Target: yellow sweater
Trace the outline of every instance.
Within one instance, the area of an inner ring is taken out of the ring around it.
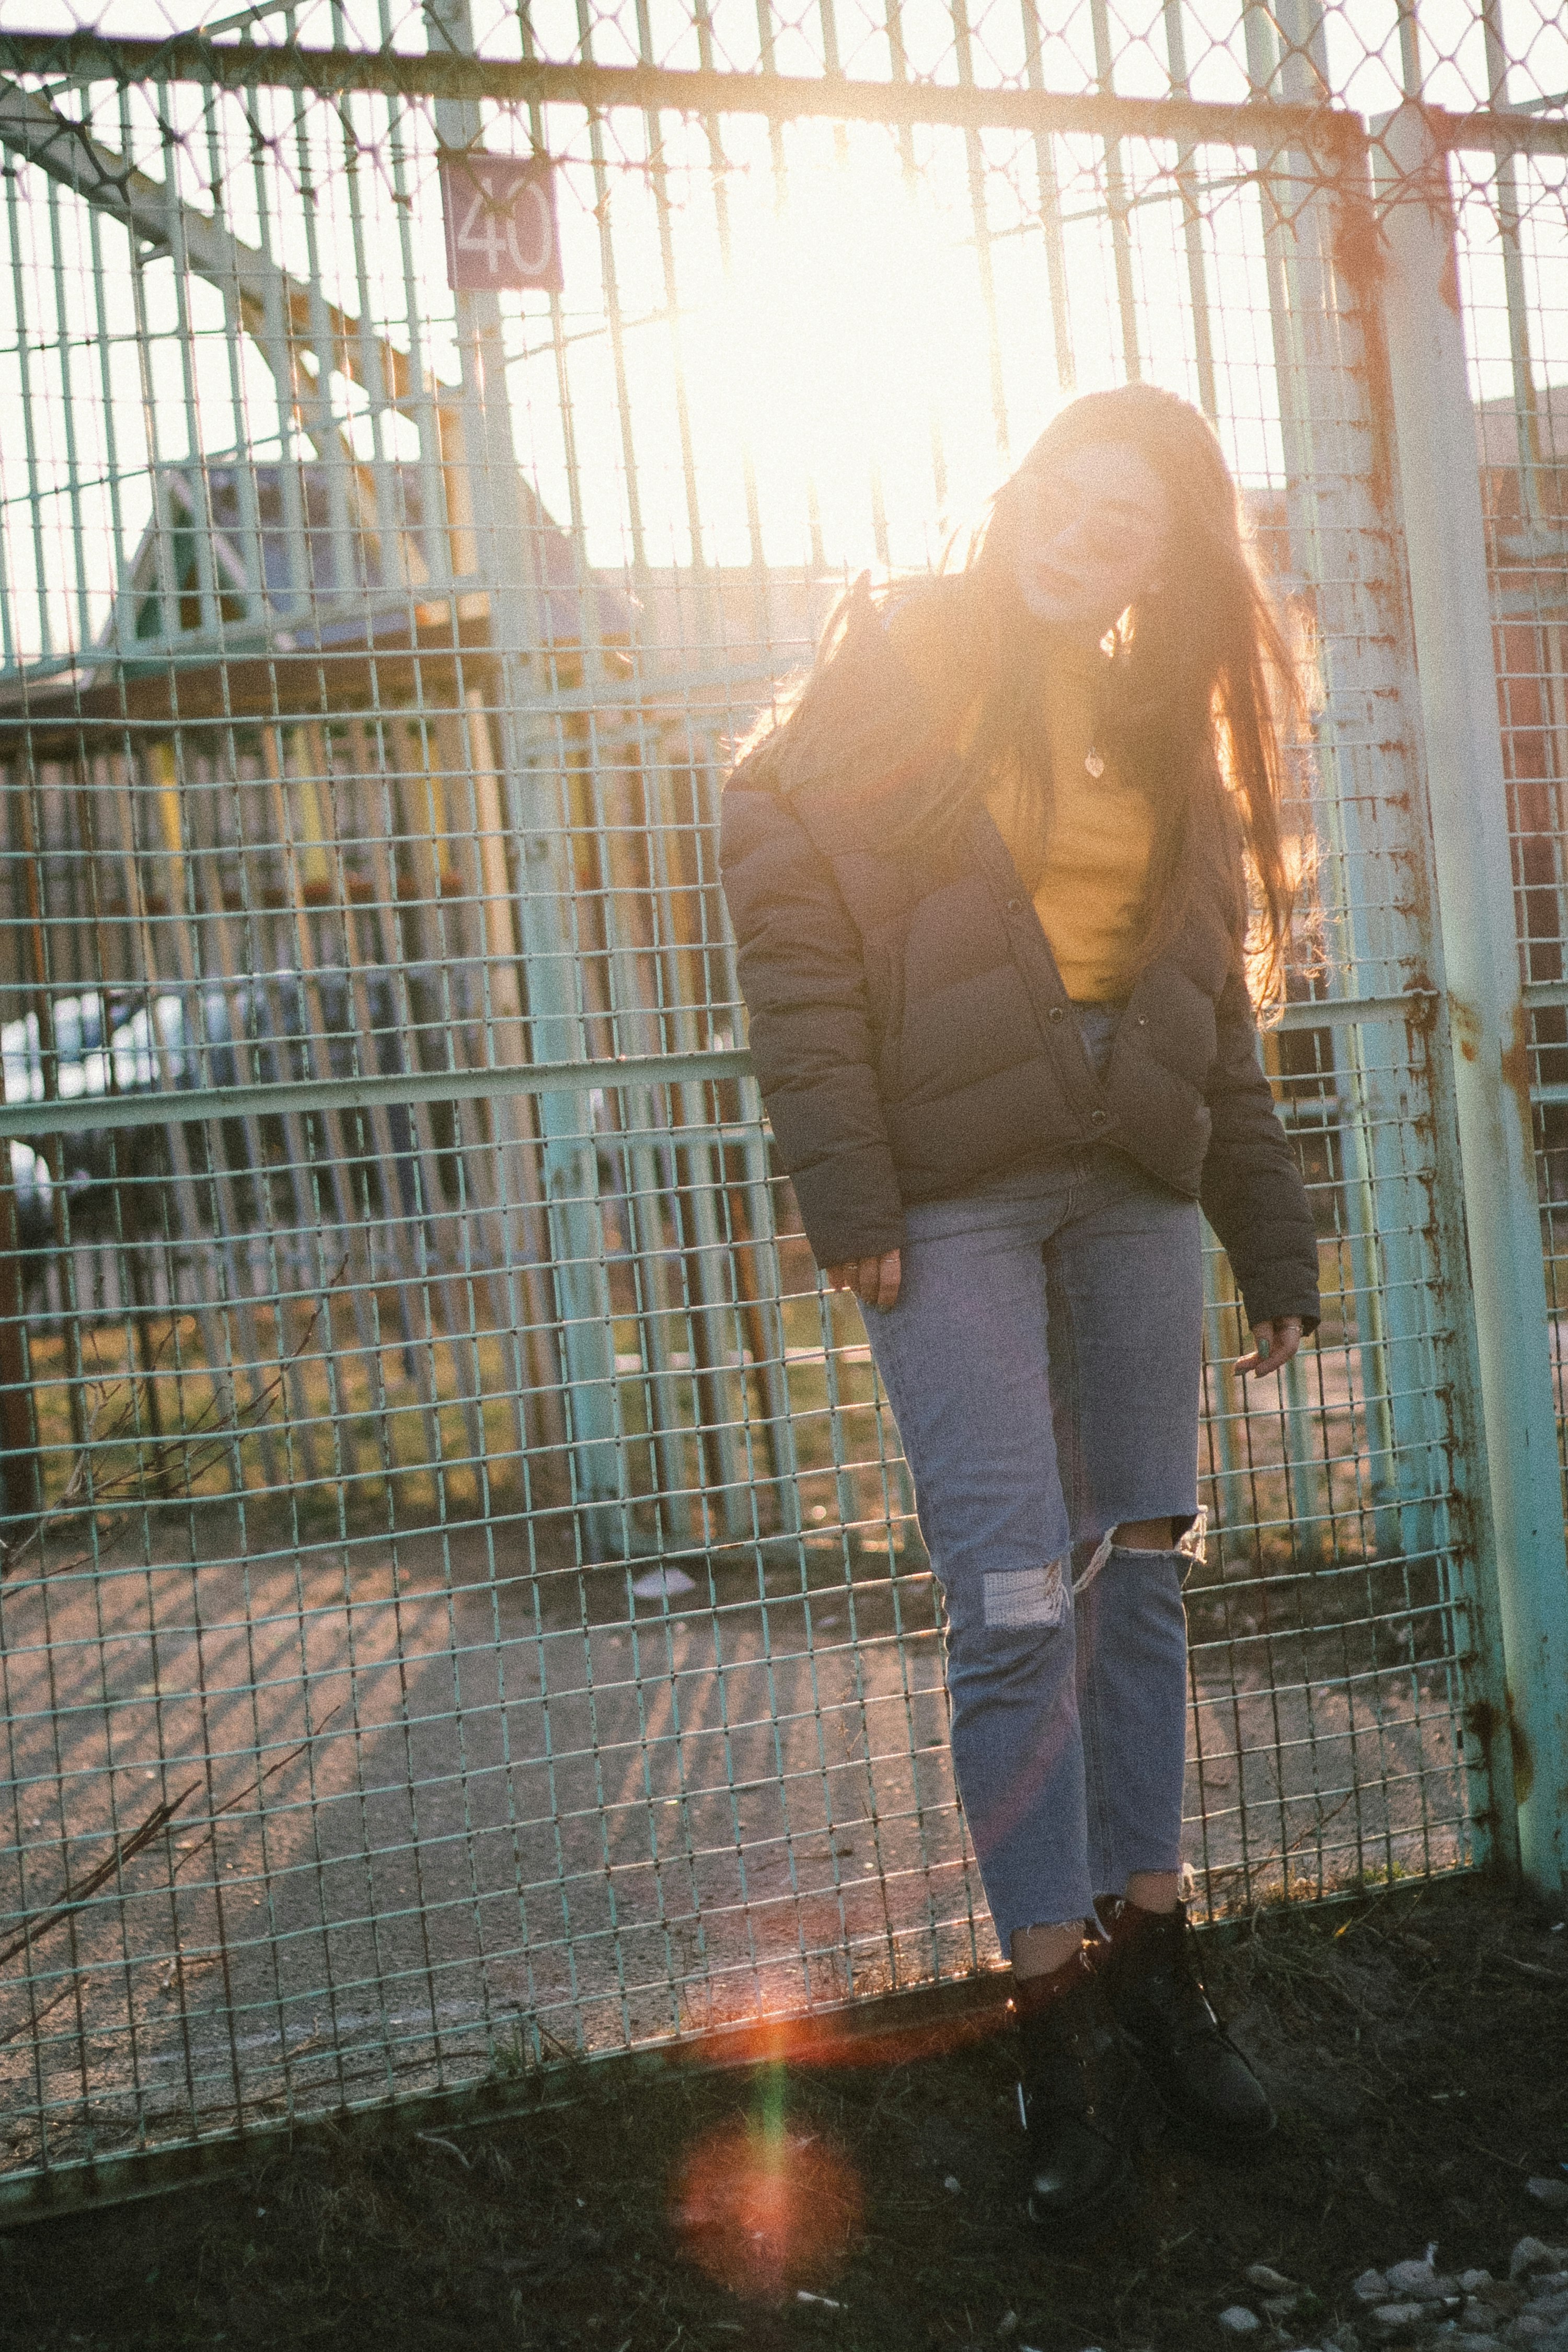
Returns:
[[[1139,940],[1139,920],[1153,843],[1153,819],[1146,796],[1120,775],[1114,762],[1095,743],[1096,693],[1104,664],[1098,653],[1067,654],[1053,664],[1045,690],[1045,713],[1052,756],[1053,811],[1048,833],[1043,834],[1018,772],[1001,773],[986,793],[986,805],[1033,901],[1069,996],[1079,1002],[1105,1002],[1128,993]],[[889,626],[895,646],[939,706],[945,698],[942,670],[952,659],[942,622],[924,598],[915,598],[894,612]],[[980,716],[978,703],[962,711],[954,730],[955,748],[963,752],[973,740]],[[1085,764],[1092,747],[1100,751],[1104,772],[1093,778]]]

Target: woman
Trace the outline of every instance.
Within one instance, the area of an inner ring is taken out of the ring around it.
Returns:
[[[1200,1203],[1230,1255],[1257,1344],[1238,1370],[1278,1372],[1318,1318],[1315,1230],[1258,1056],[1248,960],[1277,982],[1290,922],[1268,679],[1284,649],[1243,547],[1237,494],[1208,425],[1175,395],[1134,385],[1079,399],[1060,414],[998,496],[962,571],[873,595],[864,581],[845,602],[794,709],[748,751],[725,790],[721,856],[756,1071],[812,1249],[832,1285],[855,1290],[915,1481],[921,1525],[942,1590],[954,1766],[992,1914],[1014,1973],[1032,2212],[1042,2221],[1081,2211],[1126,2179],[1130,2147],[1163,2108],[1206,2143],[1247,2144],[1273,2126],[1268,2099],[1206,2004],[1178,1895],[1186,1686],[1182,1577],[1204,1540],[1195,1498],[1201,1340]],[[1249,880],[1261,937],[1247,938]]]

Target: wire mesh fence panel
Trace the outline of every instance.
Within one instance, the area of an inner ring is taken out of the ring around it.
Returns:
[[[1202,1473],[1210,1552],[1193,1578],[1189,1857],[1206,1912],[1474,1864],[1490,1837],[1485,1746],[1464,1741],[1485,1601],[1458,1441],[1469,1386],[1462,1237],[1379,308],[1379,230],[1366,148],[1336,108],[1394,106],[1422,63],[1408,11],[1023,9],[544,12],[491,22],[436,0],[415,11],[279,11],[240,42],[80,51],[0,38],[0,660],[1,1433],[7,1549],[0,1589],[0,2072],[14,2182],[353,2104],[416,2095],[996,1963],[948,1759],[939,1609],[905,1469],[856,1312],[819,1283],[751,1079],[715,855],[721,776],[861,570],[928,568],[1069,393],[1143,374],[1188,394],[1216,424],[1309,686],[1287,825],[1316,933],[1265,1051],[1319,1217],[1325,1320],[1274,1393],[1237,1381],[1243,1317],[1223,1258],[1210,1255]],[[1546,614],[1550,497],[1512,522],[1531,716],[1518,704],[1521,906],[1556,954],[1560,625]],[[1500,250],[1544,315],[1563,249],[1558,165],[1517,175]],[[1500,502],[1547,478],[1552,395],[1532,394],[1527,467],[1513,393],[1481,390],[1479,458]],[[1453,8],[1431,32],[1430,95],[1458,110],[1501,103],[1481,18]],[[376,50],[310,79],[272,40]],[[539,79],[563,66],[644,69],[634,88]],[[1537,97],[1559,37],[1542,15],[1527,44]]]
[[[1568,155],[1513,152],[1500,141],[1497,152],[1459,153],[1452,165],[1464,313],[1480,455],[1521,978],[1530,1022],[1528,1064],[1543,1243],[1546,1254],[1554,1372],[1562,1420],[1563,1200],[1568,1189],[1568,973],[1564,965],[1563,775],[1568,749],[1568,575],[1563,523],[1568,508],[1568,387],[1563,377],[1568,320],[1568,272],[1562,238]],[[1498,107],[1531,110],[1512,61],[1493,46]]]

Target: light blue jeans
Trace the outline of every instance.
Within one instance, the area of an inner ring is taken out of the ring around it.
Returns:
[[[1009,1173],[963,1197],[910,1210],[900,1295],[891,1312],[864,1311],[869,1339],[915,1483],[919,1520],[943,1594],[952,1748],[959,1788],[1004,1956],[1016,1928],[1088,1916],[1095,1895],[1121,1895],[1131,1874],[1179,1868],[1186,1714],[1186,1640],[1182,1580],[1203,1539],[1196,1502],[1202,1298],[1199,1212],[1106,1145]],[[1120,1523],[1169,1517],[1189,1530],[1166,1551],[1132,1551],[1107,1541]],[[1098,1061],[1115,1034],[1113,1012],[1080,1009],[1087,1044]]]

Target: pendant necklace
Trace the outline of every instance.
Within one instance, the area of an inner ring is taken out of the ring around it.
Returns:
[[[1092,780],[1099,781],[1104,774],[1106,762],[1104,759],[1091,740],[1084,763],[1085,772]]]

